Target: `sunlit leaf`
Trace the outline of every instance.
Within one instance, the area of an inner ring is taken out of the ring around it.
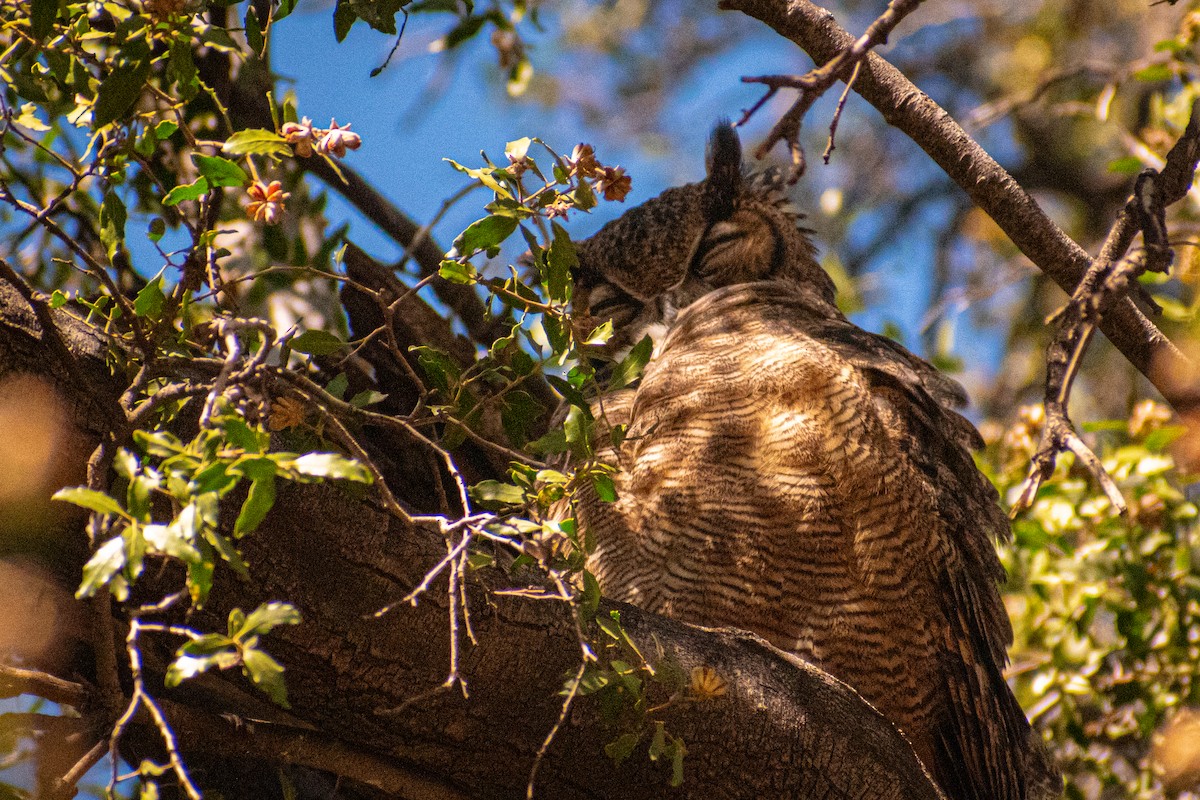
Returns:
[[[208,193],[210,189],[208,181],[202,176],[189,184],[177,186],[170,190],[161,203],[165,206],[173,206],[185,200],[195,200]]]
[[[369,470],[359,463],[340,455],[329,453],[310,453],[285,462],[286,467],[307,476],[350,480],[365,483],[371,483],[373,479]]]
[[[82,582],[75,596],[80,599],[92,596],[96,590],[106,585],[126,564],[126,541],[119,534],[103,544],[92,556],[84,566]]]
[[[301,623],[301,615],[295,607],[289,604],[275,601],[262,604],[249,614],[239,626],[238,637],[243,639],[252,636],[265,635],[279,625],[296,625]]]
[[[207,156],[193,153],[192,159],[201,175],[208,180],[210,186],[240,187],[246,185],[250,179],[242,168],[230,160],[217,156]]]
[[[125,512],[117,500],[99,491],[84,487],[72,487],[59,490],[53,495],[53,499],[74,504],[90,510],[115,516],[125,516]]]
[[[262,129],[247,129],[232,134],[222,146],[222,151],[232,155],[267,155],[275,158],[288,157],[293,154],[291,147],[284,138],[275,132]]]

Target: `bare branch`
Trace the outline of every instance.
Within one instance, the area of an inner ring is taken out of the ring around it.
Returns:
[[[88,689],[84,685],[62,679],[47,673],[0,664],[0,698],[8,698],[23,694],[32,694],[60,704],[68,705],[78,709],[84,705],[88,698]]]
[[[1094,331],[1108,309],[1125,296],[1143,271],[1165,272],[1173,259],[1165,224],[1165,207],[1188,194],[1200,157],[1200,99],[1193,103],[1190,120],[1182,136],[1168,154],[1161,174],[1149,169],[1138,176],[1133,193],[1112,226],[1100,253],[1059,315],[1060,326],[1047,351],[1047,374],[1045,400],[1046,424],[1027,477],[1011,512],[1015,515],[1031,504],[1041,483],[1053,473],[1058,453],[1068,450],[1074,453],[1101,485],[1114,508],[1123,513],[1127,509],[1122,495],[1100,462],[1076,434],[1068,413],[1071,388]],[[1144,249],[1126,256],[1126,252],[1139,229],[1143,235]]]
[[[887,41],[887,37],[899,22],[919,6],[922,0],[892,0],[885,11],[870,25],[862,36],[823,65],[800,76],[775,75],[742,78],[743,82],[765,84],[768,88],[767,93],[757,103],[744,113],[738,123],[743,124],[781,88],[792,88],[800,90],[800,95],[789,110],[782,116],[754,154],[761,160],[779,141],[788,145],[792,157],[793,169],[788,182],[794,183],[804,174],[806,163],[799,137],[803,118],[814,102],[838,80],[850,75],[847,81],[847,93],[858,74],[860,64],[872,48]],[[833,149],[833,136],[847,95],[843,94],[831,125],[830,142],[825,154],[826,162]]]
[[[1067,292],[1072,294],[1093,261],[1087,253],[1050,220],[1030,195],[940,107],[887,61],[873,53],[867,53],[854,90],[882,113],[887,122],[911,137],[982,210],[987,213],[1028,258]],[[1181,412],[1200,405],[1200,392],[1196,386],[1178,385],[1169,376],[1194,373],[1194,366],[1128,298],[1122,298],[1107,311],[1098,326],[1135,368],[1148,378],[1174,408]],[[854,39],[836,24],[829,12],[807,0],[720,0],[721,8],[739,10],[760,20],[802,48],[818,63],[826,63],[854,44]]]

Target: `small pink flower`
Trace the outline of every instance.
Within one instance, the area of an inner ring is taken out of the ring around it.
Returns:
[[[565,221],[568,217],[568,212],[574,208],[573,204],[565,196],[560,196],[552,202],[545,206],[544,210],[547,218],[552,219],[556,217],[562,217]]]
[[[338,157],[344,157],[346,150],[357,150],[361,145],[361,138],[357,133],[349,131],[350,123],[343,127],[339,127],[335,120],[331,120],[330,129],[323,134],[316,145],[316,151],[324,155],[332,154]]]
[[[317,137],[317,133],[308,117],[304,117],[300,123],[288,122],[283,124],[281,132],[286,141],[293,146],[296,155],[302,157],[310,157],[313,152],[313,147]]]
[[[252,201],[247,205],[247,213],[253,220],[270,224],[275,224],[279,222],[284,209],[284,202],[290,197],[290,193],[284,192],[280,181],[272,181],[269,185],[264,185],[260,182],[255,182],[246,190]]]

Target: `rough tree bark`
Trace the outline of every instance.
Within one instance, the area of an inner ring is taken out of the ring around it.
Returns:
[[[402,605],[379,619],[371,613],[405,595],[446,552],[438,533],[410,527],[334,486],[287,486],[263,527],[241,544],[253,574],[248,583],[222,573],[207,607],[188,621],[200,629],[221,630],[229,608],[285,599],[300,608],[303,625],[273,631],[266,646],[286,666],[291,711],[272,708],[239,676],[206,676],[169,691],[160,682],[171,642],[160,653],[147,646],[147,679],[177,730],[184,758],[204,766],[195,777],[229,797],[259,797],[262,788],[221,779],[245,772],[247,759],[273,781],[277,765],[296,765],[342,777],[352,796],[419,798],[522,797],[540,743],[560,715],[562,682],[581,662],[571,611],[561,602],[497,595],[491,591],[537,579],[532,573],[514,577],[497,568],[474,571],[469,586],[471,622],[479,645],[466,645],[459,666],[471,696],[450,689],[404,704],[444,681],[449,664],[446,589],[438,583],[413,607]],[[729,683],[726,697],[677,705],[661,715],[669,731],[687,744],[684,787],[668,791],[668,768],[647,761],[644,747],[618,769],[603,755],[603,745],[618,733],[604,727],[588,698],[577,699],[539,769],[536,796],[548,798],[758,797],[936,798],[940,797],[902,736],[847,686],[744,633],[698,629],[622,606],[622,622],[644,653],[671,653],[683,668],[710,666]],[[52,384],[65,403],[79,443],[95,442],[112,428],[111,406],[122,387],[104,365],[105,340],[60,312],[37,312],[12,286],[0,281],[0,382],[35,373]],[[156,741],[157,733],[142,719],[131,736],[132,750]],[[76,522],[45,533],[64,542],[84,535]],[[105,720],[84,701],[85,718],[104,731]],[[79,568],[77,563],[58,566],[65,575]]]

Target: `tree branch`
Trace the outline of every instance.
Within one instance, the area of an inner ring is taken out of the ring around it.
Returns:
[[[1039,445],[1012,511],[1014,515],[1031,505],[1042,482],[1052,474],[1060,451],[1071,450],[1101,485],[1113,507],[1122,513],[1127,509],[1121,493],[1100,462],[1078,436],[1068,414],[1070,392],[1079,367],[1095,329],[1115,303],[1126,297],[1137,278],[1146,271],[1167,272],[1174,255],[1168,244],[1165,220],[1165,207],[1183,198],[1190,190],[1200,157],[1200,99],[1193,103],[1187,128],[1168,154],[1162,171],[1146,170],[1137,178],[1135,189],[1115,221],[1098,255],[1064,308],[1058,314],[1059,328],[1047,351],[1047,373],[1045,399],[1046,422]],[[1144,248],[1125,256],[1138,230],[1142,233]]]
[[[855,85],[856,92],[882,113],[886,121],[909,136],[989,215],[1028,258],[1067,292],[1072,294],[1092,263],[1091,257],[1046,216],[1034,199],[941,108],[888,62],[872,52],[866,56]],[[1121,352],[1149,380],[1179,413],[1200,406],[1200,390],[1194,386],[1180,386],[1171,380],[1171,374],[1194,374],[1194,366],[1127,297],[1110,309],[1098,327]],[[741,11],[761,21],[802,48],[819,64],[824,64],[854,45],[854,38],[839,26],[828,11],[807,0],[720,0],[721,8]]]

